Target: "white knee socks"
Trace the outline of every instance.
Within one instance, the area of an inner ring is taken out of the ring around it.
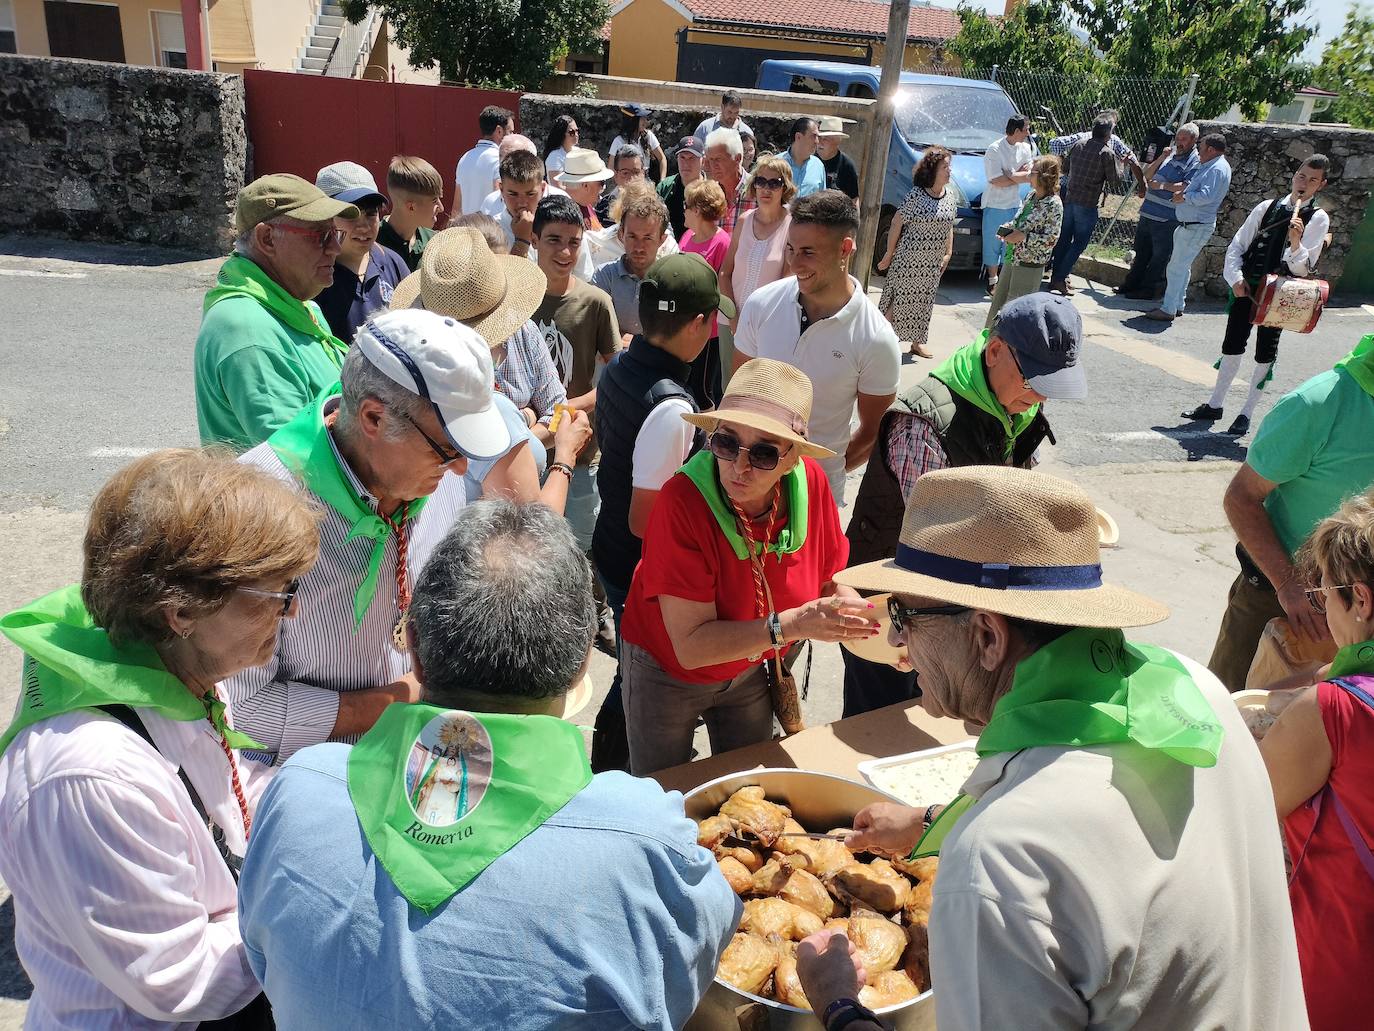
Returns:
[[[1217,377],[1213,393],[1208,403],[1210,407],[1219,409],[1223,408],[1226,394],[1238,371],[1242,361],[1243,355],[1239,354],[1223,354],[1218,368]]]
[[[1269,374],[1273,363],[1256,363],[1252,375],[1248,394],[1241,412],[1247,418],[1251,417],[1261,393],[1262,385]]]

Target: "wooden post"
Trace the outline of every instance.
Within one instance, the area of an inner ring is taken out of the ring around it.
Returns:
[[[903,63],[910,9],[910,0],[891,0],[887,38],[881,70],[881,79],[865,152],[861,186],[861,220],[852,273],[867,287],[872,267],[875,242],[885,245],[885,241],[876,241],[882,203],[884,181],[895,112],[895,104]]]

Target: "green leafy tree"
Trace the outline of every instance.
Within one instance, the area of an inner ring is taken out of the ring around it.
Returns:
[[[1352,5],[1347,12],[1342,32],[1327,44],[1314,74],[1314,85],[1339,93],[1340,97],[1322,117],[1334,121],[1344,121],[1361,128],[1374,129],[1374,10]]]
[[[362,0],[340,0],[345,16],[357,24],[372,7],[387,19],[393,41],[408,50],[415,67],[438,67],[444,80],[493,88],[537,89],[569,53],[598,51],[601,46],[599,32],[609,19],[608,0],[384,0],[378,4]]]
[[[1087,32],[1115,75],[1160,78],[1185,78],[1195,73],[1199,76],[1193,111],[1201,117],[1216,117],[1237,103],[1247,118],[1258,118],[1265,104],[1285,103],[1310,80],[1311,68],[1298,63],[1299,55],[1317,30],[1299,20],[1308,12],[1305,0],[1066,0],[1066,7]]]
[[[995,65],[1001,70],[1051,71],[1074,76],[1093,75],[1099,68],[1101,63],[1090,47],[1071,31],[1059,4],[1041,0],[1028,0],[1014,8],[1011,14],[1003,18],[992,19],[981,9],[961,4],[957,12],[961,25],[960,33],[945,47],[968,69],[989,70]]]

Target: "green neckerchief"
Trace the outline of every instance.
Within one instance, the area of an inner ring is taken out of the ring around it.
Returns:
[[[745,541],[739,531],[735,513],[718,479],[715,457],[703,449],[686,462],[679,471],[690,479],[702,495],[738,559],[747,560],[749,556]],[[781,479],[788,507],[788,522],[779,530],[777,540],[764,546],[764,555],[770,551],[777,555],[796,552],[804,545],[808,528],[808,488],[804,464],[800,462]]]
[[[351,750],[347,770],[349,793],[368,843],[395,885],[411,904],[429,914],[546,821],[591,782],[592,774],[579,728],[551,716],[481,714],[442,709],[431,705],[394,703]]]
[[[1351,353],[1336,363],[1336,368],[1344,368],[1367,393],[1374,397],[1374,333],[1362,337]]]
[[[289,422],[272,434],[267,443],[287,468],[302,480],[304,485],[351,524],[346,542],[358,537],[368,537],[374,541],[365,575],[354,595],[355,630],[373,603],[390,527],[359,494],[341,467],[324,420],[326,404],[341,391],[337,383],[324,391]],[[418,517],[428,498],[419,498],[409,502],[402,510],[400,525],[408,518]]]
[[[308,304],[293,297],[263,271],[256,263],[241,255],[230,256],[220,269],[215,287],[208,292],[203,303],[203,315],[218,302],[230,297],[241,296],[253,299],[289,327],[320,342],[325,353],[336,366],[340,366],[349,346],[333,335],[327,324],[322,324]]]
[[[1374,676],[1374,638],[1340,648],[1331,663],[1327,679],[1331,679],[1352,675],[1367,675]]]
[[[1033,189],[1028,195],[1021,208],[1012,221],[1013,228],[1018,230],[1028,215],[1036,199],[1036,195]],[[1016,245],[1008,242],[1004,244],[1005,255],[1002,263],[1009,266],[1014,260]]]
[[[1009,414],[997,398],[987,380],[983,356],[990,334],[990,330],[984,330],[973,342],[958,349],[930,374],[980,409],[997,419],[1002,425],[1007,435],[1005,454],[1010,455],[1017,437],[1030,426],[1040,409],[1039,403],[1022,413]]]
[[[996,704],[992,717],[976,743],[979,757],[1043,746],[1085,747],[1131,741],[1143,748],[1160,751],[1179,762],[1196,767],[1210,767],[1216,764],[1223,735],[1216,714],[1182,663],[1170,653],[1155,646],[1126,641],[1121,630],[1079,628],[1042,647],[1016,667],[1011,688]],[[936,855],[950,829],[976,800],[961,793],[928,828],[912,855],[916,857]]]
[[[207,719],[233,747],[259,749],[264,746],[227,726],[224,703],[209,695],[199,698],[167,670],[153,646],[142,644],[115,646],[104,629],[97,627],[82,602],[79,585],[70,585],[0,617],[0,631],[24,653],[19,713],[0,739],[1,754],[20,731],[43,720],[73,711],[118,705],[150,709],[170,719],[185,722]]]

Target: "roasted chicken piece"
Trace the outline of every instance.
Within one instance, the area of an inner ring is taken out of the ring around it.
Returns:
[[[794,869],[778,893],[779,897],[813,913],[823,920],[831,918],[837,911],[836,905],[822,882],[812,874],[804,869]]]
[[[861,902],[883,913],[891,913],[903,906],[911,892],[911,882],[892,867],[886,859],[876,859],[867,864],[859,863],[842,868],[830,875],[826,881],[832,892],[841,903]]]
[[[709,849],[715,849],[722,841],[727,836],[734,833],[734,826],[731,820],[727,817],[717,814],[698,822],[698,832],[697,841],[699,845]]]
[[[790,809],[766,800],[762,786],[752,785],[738,789],[721,807],[719,815],[729,818],[733,822],[736,833],[756,839],[766,847],[772,848],[790,815]]]
[[[760,992],[777,966],[780,956],[780,950],[777,944],[752,934],[736,933],[722,955],[717,974],[720,979],[743,991],[756,994]]]
[[[813,913],[781,898],[771,897],[746,901],[739,929],[765,938],[774,934],[781,938],[799,940],[822,929],[823,921]]]
[[[758,850],[743,846],[725,847],[727,846],[719,845],[713,850],[718,859],[729,857],[734,859],[752,874],[758,871],[764,864],[764,858]]]
[[[862,957],[867,974],[870,981],[880,972],[895,969],[908,945],[906,930],[889,919],[860,916],[850,918],[846,934]]]
[[[928,920],[929,914],[933,901],[933,879],[920,881],[912,889],[903,905],[903,909],[909,923],[918,920]]]
[[[763,866],[754,873],[751,893],[760,896],[774,896],[780,893],[792,874],[805,861],[799,857],[795,858],[775,853]]]
[[[933,881],[938,871],[939,858],[935,857],[920,858],[911,860],[902,857],[889,859],[893,868],[916,881]]]
[[[775,971],[775,998],[782,1003],[804,1009],[812,1008],[806,997],[797,973],[797,962],[794,954],[784,954],[780,960]]]
[[[830,839],[811,839],[799,837],[779,837],[774,846],[775,850],[784,854],[797,855],[805,858],[808,870],[817,877],[823,877],[857,861],[841,841]],[[804,829],[789,818],[783,829],[789,833],[803,833]]]
[[[887,970],[870,979],[870,984],[860,989],[859,1001],[862,1005],[875,1010],[899,1004],[915,998],[920,994],[920,990],[904,972],[897,970]]]
[[[921,992],[930,987],[928,924],[923,919],[919,922],[909,923],[906,928],[908,945],[902,961],[902,969]]]
[[[746,867],[733,857],[727,856],[717,860],[718,867],[732,889],[739,895],[744,895],[748,893],[752,885],[752,876]]]

